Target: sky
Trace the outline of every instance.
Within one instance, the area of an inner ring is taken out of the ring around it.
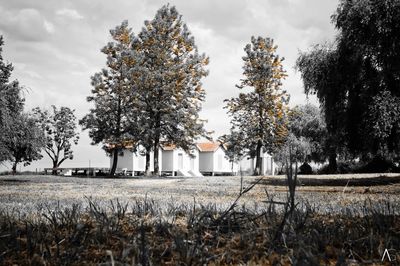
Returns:
[[[111,40],[109,31],[126,19],[135,34],[141,31],[145,20],[151,20],[159,8],[168,3],[176,7],[195,39],[199,52],[210,56],[209,74],[202,82],[207,95],[200,116],[207,120],[206,129],[214,131],[214,138],[229,132],[229,120],[222,100],[239,95],[239,89],[235,87],[242,77],[244,46],[250,42],[251,36],[271,37],[278,46],[277,53],[285,59],[283,64],[288,76],[283,83],[283,88],[291,94],[290,106],[307,102],[299,72],[295,72],[294,65],[300,51],[306,51],[316,44],[332,41],[336,33],[330,18],[338,4],[338,0],[207,0],[200,1],[188,0],[149,0],[145,1],[129,0],[96,1],[92,0],[60,0],[56,1],[46,0],[37,1],[27,0],[0,0],[0,35],[4,36],[3,58],[14,65],[12,78],[17,80],[24,86],[25,108],[26,112],[37,106],[48,110],[51,105],[66,106],[73,108],[78,119],[82,118],[92,106],[85,101],[91,90],[90,77],[105,66],[106,58],[99,50]],[[93,146],[87,132],[80,133],[80,142],[74,149],[74,159],[63,163],[63,167],[109,166],[109,159],[99,145]],[[51,165],[50,160],[45,153],[43,159],[33,163],[27,167],[20,166],[19,170],[40,170]],[[308,101],[317,104],[316,98],[310,97]],[[4,169],[8,165],[2,165],[0,169]]]

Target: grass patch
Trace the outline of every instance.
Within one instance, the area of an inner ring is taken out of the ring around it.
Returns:
[[[152,265],[249,264],[253,263],[267,265],[290,264],[305,265],[367,263],[380,263],[384,248],[393,248],[400,247],[400,221],[399,210],[389,202],[372,203],[368,200],[358,209],[353,208],[341,214],[320,214],[306,202],[297,202],[294,211],[286,220],[282,228],[283,211],[282,205],[287,203],[277,201],[266,194],[265,206],[256,210],[238,204],[238,200],[225,210],[217,208],[214,204],[205,205],[191,204],[170,204],[166,207],[161,208],[151,199],[138,200],[126,203],[115,200],[103,205],[87,197],[87,208],[78,203],[67,207],[42,205],[35,213],[21,215],[17,210],[0,210],[0,264],[5,265],[23,264],[42,265],[97,264],[104,265]]]

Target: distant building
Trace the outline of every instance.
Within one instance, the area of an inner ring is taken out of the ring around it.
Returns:
[[[183,176],[202,176],[199,170],[199,153],[197,147],[189,154],[180,148],[177,148],[173,145],[166,145],[159,149],[159,156],[158,160],[160,169],[162,175]],[[133,175],[142,175],[145,173],[146,165],[146,161],[145,154],[139,151],[135,153],[125,148],[118,156],[117,168],[117,172],[127,172]],[[154,172],[154,154],[153,150],[150,154],[150,165],[149,170]],[[110,158],[110,168],[112,165],[112,158]]]
[[[196,177],[206,175],[240,175],[240,172],[245,175],[252,175],[255,167],[255,158],[244,157],[239,163],[234,163],[229,161],[225,153],[226,149],[220,142],[204,142],[202,143],[197,143],[195,148],[189,154],[182,149],[178,148],[174,145],[164,145],[159,150],[159,163],[161,175],[180,176],[189,176]],[[127,149],[122,150],[118,157],[117,168],[117,172],[123,172],[133,176],[144,175],[145,171],[146,161],[145,154],[140,151],[144,149],[140,149],[135,153]],[[267,153],[263,153],[262,158],[261,175],[273,175],[275,171],[275,164],[271,155]],[[154,152],[150,152],[150,163],[149,170],[154,172]],[[110,169],[114,158],[110,157]]]
[[[202,143],[196,143],[200,154],[199,167],[200,172],[204,175],[236,175],[239,169],[237,163],[230,162],[226,156],[225,151],[225,147],[221,143],[217,142],[206,142]]]
[[[162,166],[161,171],[166,174],[170,174],[173,176],[203,176],[199,171],[199,151],[196,146],[196,148],[192,150],[190,154],[189,154],[180,148],[176,148],[175,145],[162,146]]]
[[[131,173],[131,175],[143,175],[145,171],[145,155],[138,151],[135,153],[133,152],[129,149],[124,149],[118,154],[117,168],[116,172],[118,173],[122,172],[126,173],[127,172]],[[154,158],[154,154],[155,153],[151,152],[150,157],[150,171],[154,170],[153,166]],[[113,162],[113,158],[111,155],[110,160],[110,169],[112,166]],[[159,151],[159,161],[160,165],[162,164],[161,159],[161,154]]]
[[[261,156],[261,175],[274,175],[275,173],[276,164],[275,163],[272,156],[266,152],[263,152]],[[256,158],[253,158],[245,157],[240,161],[239,166],[239,171],[240,171],[245,175],[252,175],[254,171],[256,163]]]

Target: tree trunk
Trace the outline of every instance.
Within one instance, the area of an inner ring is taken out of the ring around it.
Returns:
[[[329,154],[329,159],[328,172],[331,174],[333,174],[337,172],[337,155],[335,147],[330,147]]]
[[[145,160],[146,158],[145,169],[145,176],[149,176],[151,175],[150,166],[150,155],[151,149],[147,148],[146,149],[146,153],[145,158],[146,156]]]
[[[15,175],[17,171],[17,167],[18,161],[15,161],[12,166],[12,174]]]
[[[154,175],[158,176],[160,175],[159,166],[159,159],[158,161],[159,153],[159,139],[155,139],[154,146]]]
[[[261,156],[261,152],[262,144],[260,139],[257,144],[256,153],[256,163],[254,171],[254,175],[257,176],[261,174],[261,163],[262,165]]]
[[[117,118],[116,116],[117,122],[116,126],[117,125],[115,137],[116,137],[118,140],[121,134],[120,130],[121,116],[121,111],[122,113],[121,106],[121,99],[122,98],[118,97],[117,110]],[[113,162],[112,167],[110,171],[110,176],[114,176],[116,171],[118,160],[118,152],[119,152],[117,148],[116,147],[113,151]]]
[[[113,160],[112,167],[110,171],[110,176],[114,176],[116,171],[118,160],[118,149],[114,149],[113,152]]]
[[[155,118],[155,127],[154,144],[154,175],[157,175],[157,177],[160,173],[158,157],[159,153],[159,145],[161,132],[161,115],[159,110],[158,109]],[[158,96],[161,97],[162,93],[161,89]]]
[[[57,173],[57,170],[54,169],[58,168],[58,164],[57,161],[53,161],[53,166],[52,175],[57,175],[58,171]]]

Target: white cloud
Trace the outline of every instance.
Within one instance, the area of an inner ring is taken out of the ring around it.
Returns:
[[[63,8],[56,11],[56,13],[57,15],[66,17],[72,19],[77,20],[85,18],[74,9]]]
[[[46,20],[44,20],[44,27],[47,31],[49,33],[54,33],[55,29],[54,25],[50,22]]]
[[[47,21],[40,11],[34,8],[25,8],[18,10],[8,10],[0,6],[0,32],[3,33],[3,31],[7,33],[15,39],[23,41],[30,41],[28,42],[36,41],[40,42],[45,40],[49,34],[52,29],[51,27],[51,23]]]

